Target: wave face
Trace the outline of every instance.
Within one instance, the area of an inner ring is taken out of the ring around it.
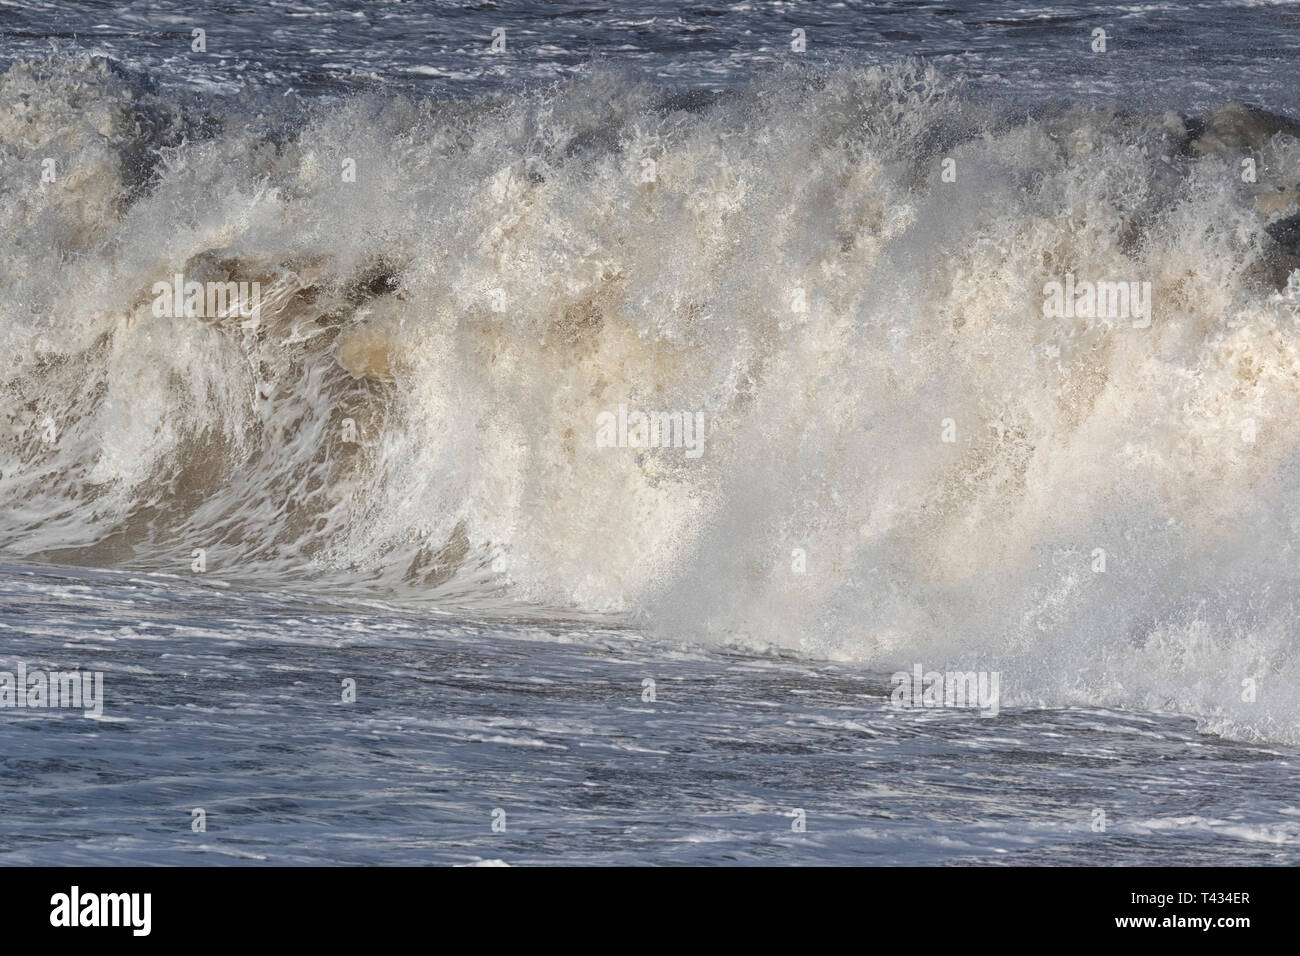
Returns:
[[[16,62],[0,80],[1,352],[0,550],[11,559],[190,573],[197,548],[214,578],[324,587],[365,586],[446,602],[535,605],[625,616],[659,637],[749,642],[909,669],[914,663],[1000,670],[1005,704],[1113,704],[1194,714],[1207,729],[1248,739],[1300,740],[1296,622],[1300,300],[1289,292],[1300,143],[1288,121],[1239,106],[1193,118],[1090,108],[1025,117],[991,112],[919,66],[772,75],[726,96],[677,98],[611,73],[532,93],[433,103],[362,96],[282,114],[198,113],[103,59]],[[1044,314],[1045,286],[1066,282],[1149,282],[1150,320]],[[620,408],[703,416],[702,454],[678,447],[603,447],[598,437]],[[158,316],[156,282],[257,282],[259,315]]]

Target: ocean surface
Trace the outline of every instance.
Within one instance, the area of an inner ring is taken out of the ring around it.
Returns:
[[[1300,5],[1285,3],[616,3],[0,3],[0,864],[553,864],[1296,865],[1300,843]],[[94,704],[52,707],[50,672],[100,676]],[[916,686],[968,674],[979,700]]]

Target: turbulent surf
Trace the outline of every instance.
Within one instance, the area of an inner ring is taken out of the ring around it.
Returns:
[[[1003,705],[1093,704],[1171,710],[1242,739],[1300,741],[1297,566],[1300,266],[1300,126],[1277,114],[1237,103],[1194,112],[993,105],[923,64],[769,71],[722,93],[684,97],[610,68],[533,89],[434,99],[375,93],[241,109],[234,101],[196,101],[106,57],[86,55],[15,60],[0,79],[1,552],[13,561],[188,573],[197,555],[224,580],[360,590],[451,606],[535,606],[621,618],[658,637],[781,647],[893,669],[921,659],[1004,672]],[[1044,306],[1066,284],[1146,284],[1149,315]],[[628,430],[626,409],[704,424],[699,453]],[[215,309],[156,308],[175,279],[234,291]],[[597,438],[623,407],[623,446]]]

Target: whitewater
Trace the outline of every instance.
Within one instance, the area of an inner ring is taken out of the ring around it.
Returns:
[[[195,57],[184,9],[158,14],[0,5],[0,111],[0,668],[101,671],[103,714],[0,706],[0,861],[7,863],[1295,863],[1300,857],[1300,606],[1300,98],[1281,28],[1294,8],[1242,4],[1226,39],[1210,6],[1177,7],[1179,23],[1211,49],[1171,80],[1181,47],[1159,3],[1109,17],[1081,3],[1027,15],[997,5],[895,5],[832,5],[807,26],[809,58],[788,55],[802,10],[735,5],[706,14],[499,11],[506,51],[490,52],[497,11],[285,6],[302,20],[208,23],[209,57]],[[997,675],[997,708],[896,706],[899,672]],[[383,20],[440,34],[421,55]],[[1110,32],[1111,53],[1091,52],[1093,22]],[[187,310],[186,282],[206,292]]]

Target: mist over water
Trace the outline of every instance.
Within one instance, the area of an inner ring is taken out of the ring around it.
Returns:
[[[1203,729],[1247,740],[1300,741],[1295,605],[1300,375],[1289,222],[1300,181],[1300,130],[1286,119],[1234,106],[1207,114],[1057,105],[1028,112],[974,96],[958,76],[916,62],[761,72],[719,96],[684,98],[631,72],[598,67],[553,86],[429,99],[383,91],[297,103],[197,101],[113,60],[85,55],[15,60],[0,79],[0,462],[0,551],[10,560],[188,574],[193,549],[204,549],[208,574],[253,586],[369,590],[398,600],[489,609],[535,606],[628,622],[653,638],[795,650],[890,670],[934,665],[1002,671],[1004,706],[1106,705],[1194,715]],[[1044,316],[1044,286],[1067,279],[1150,283],[1151,320]],[[620,408],[704,415],[703,449],[597,447],[598,416]],[[259,282],[260,321],[155,315],[155,282]],[[57,182],[41,184],[43,156],[59,156]]]

